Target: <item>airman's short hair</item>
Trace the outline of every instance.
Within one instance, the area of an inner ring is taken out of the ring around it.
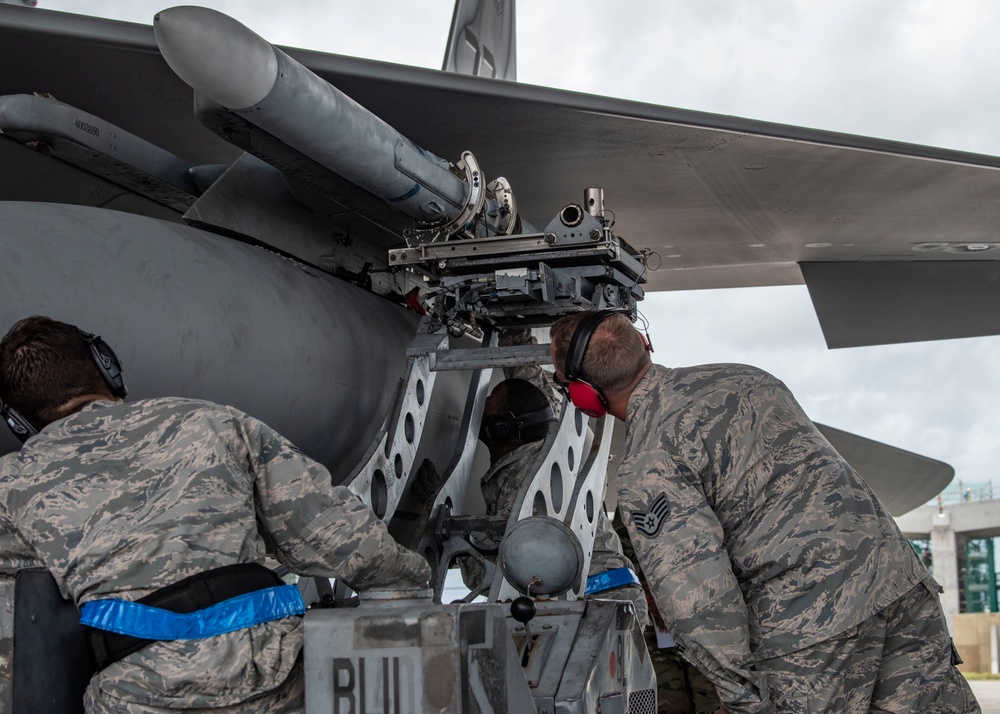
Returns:
[[[630,320],[623,314],[613,314],[600,322],[590,338],[584,358],[582,371],[579,377],[608,393],[621,392],[629,387],[650,361],[645,344]],[[550,335],[557,372],[565,376],[567,354],[571,340],[580,323],[588,313],[582,312],[561,318],[552,325]]]
[[[83,339],[77,327],[43,316],[32,316],[15,323],[0,342],[0,394],[6,403],[39,429],[62,416],[58,410],[77,396],[105,393],[108,388],[93,359],[89,345]]]

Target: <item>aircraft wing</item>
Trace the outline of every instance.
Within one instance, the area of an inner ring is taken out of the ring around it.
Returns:
[[[451,159],[470,149],[490,176],[503,175],[513,184],[522,215],[542,226],[564,204],[580,201],[582,188],[600,186],[617,220],[615,231],[636,247],[652,250],[648,290],[670,290],[807,283],[830,347],[1000,334],[1000,314],[990,308],[1000,289],[1000,250],[995,227],[1000,224],[1000,158],[755,121],[288,48],[288,53],[428,150]],[[158,54],[151,27],[6,5],[0,8],[0,95],[42,92],[113,123],[195,165],[232,163],[240,151],[209,132],[193,117],[191,90],[176,77]],[[67,179],[61,198],[53,197],[51,180],[4,171],[0,181],[2,198],[108,201]],[[0,156],[7,165],[16,146],[4,146]],[[124,210],[141,210],[122,195]]]

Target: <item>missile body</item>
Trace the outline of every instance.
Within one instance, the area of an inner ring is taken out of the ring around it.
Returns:
[[[237,21],[221,13],[205,8],[185,6],[162,11],[154,18],[154,32],[163,57],[178,76],[198,92],[229,109],[316,162],[389,203],[392,207],[420,221],[445,221],[457,218],[466,204],[467,184],[450,170],[449,162],[421,149],[382,120]]]
[[[232,405],[264,421],[330,468],[336,483],[346,478],[359,461],[391,408],[394,393],[405,366],[405,350],[415,333],[417,321],[411,313],[352,285],[259,248],[177,224],[101,209],[60,204],[1,202],[0,211],[0,336],[17,320],[32,314],[44,314],[102,335],[122,359],[131,401],[154,396],[186,396]],[[440,454],[427,454],[438,463],[448,463],[466,386],[449,387],[446,379],[435,393],[427,429],[442,446]],[[0,454],[20,448],[13,436],[0,427]]]

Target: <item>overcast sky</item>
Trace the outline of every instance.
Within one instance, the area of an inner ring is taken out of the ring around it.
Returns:
[[[1000,154],[1000,84],[994,80],[1000,61],[1000,4],[990,0],[837,0],[661,0],[605,2],[532,0],[518,5],[518,81],[673,106],[989,154]],[[748,362],[771,371],[787,383],[815,420],[948,462],[964,482],[1000,481],[1000,412],[995,403],[1000,392],[1000,337],[830,351],[826,348],[804,286],[651,295],[641,308],[651,322],[656,361],[671,365],[726,361]],[[435,68],[440,66],[452,11],[452,1],[219,0],[196,3],[224,11],[275,43]],[[145,0],[40,0],[41,7],[147,23],[167,4]]]

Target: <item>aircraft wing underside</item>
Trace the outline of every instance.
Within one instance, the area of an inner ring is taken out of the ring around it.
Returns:
[[[426,149],[453,161],[470,149],[489,176],[505,176],[514,188],[522,216],[541,226],[563,205],[581,200],[584,187],[603,187],[618,233],[636,248],[652,250],[647,290],[671,290],[807,283],[831,347],[993,334],[1000,334],[1000,318],[991,307],[1000,290],[1000,158],[806,129],[306,51],[288,49],[288,53]],[[150,27],[6,5],[0,8],[0,95],[44,93],[120,127],[194,165],[231,164],[241,152],[202,126],[193,115],[191,91],[161,59]],[[0,174],[0,198],[90,203],[180,220],[180,213],[109,188],[98,179],[68,172],[64,183],[40,180],[31,169]],[[8,167],[24,146],[0,146],[0,159]]]

